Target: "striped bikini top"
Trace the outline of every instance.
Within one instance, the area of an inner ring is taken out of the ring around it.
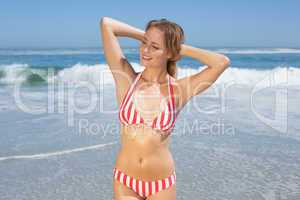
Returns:
[[[133,83],[127,91],[127,92],[120,105],[119,112],[119,119],[122,123],[126,125],[137,124],[143,124],[148,126],[154,129],[160,130],[166,133],[170,131],[175,125],[175,121],[177,116],[176,112],[175,101],[174,97],[173,84],[171,83],[171,79],[169,75],[167,75],[168,87],[169,96],[167,106],[165,106],[163,110],[161,108],[160,113],[160,114],[153,119],[151,123],[152,124],[147,124],[135,107],[134,103],[133,102],[133,93],[139,79],[140,79],[142,72],[140,72],[137,76]]]

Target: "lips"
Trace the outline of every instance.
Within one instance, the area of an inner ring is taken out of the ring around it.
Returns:
[[[151,57],[143,55],[142,58],[143,60],[147,60],[148,61],[152,59]]]

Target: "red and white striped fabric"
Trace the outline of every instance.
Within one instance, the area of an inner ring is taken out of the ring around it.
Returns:
[[[168,188],[172,186],[176,181],[176,175],[175,171],[168,177],[167,178],[153,181],[149,181],[139,180],[127,175],[123,172],[119,170],[116,168],[114,168],[114,174],[113,172],[114,179],[118,181],[131,189],[135,192],[140,196],[144,198],[154,194],[160,191]]]
[[[170,75],[167,74],[169,96],[167,105],[160,113],[149,125],[150,126],[154,129],[156,129],[160,130],[164,132],[169,132],[175,126],[176,114],[176,110],[173,85],[171,81]],[[128,90],[120,106],[119,113],[119,118],[122,123],[126,125],[135,124],[147,124],[135,107],[133,101],[133,93],[139,79],[140,79],[142,72],[140,72],[137,76],[133,83]]]

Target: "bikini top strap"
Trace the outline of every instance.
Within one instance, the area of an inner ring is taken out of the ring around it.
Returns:
[[[142,72],[139,72],[132,85],[133,89],[134,90],[137,84],[137,83],[140,78],[142,74]]]
[[[131,96],[137,84],[137,83],[141,76],[142,72],[139,72],[134,81],[131,85],[130,88],[129,96]]]
[[[139,79],[142,73],[143,72],[139,72],[134,81],[130,86],[121,104],[121,105],[125,104],[126,105],[132,94]]]
[[[139,79],[142,73],[143,72],[139,72],[134,81],[133,85],[135,85]]]
[[[174,80],[173,81],[173,76],[172,78],[169,74],[168,77],[169,90],[171,97],[171,101],[173,108],[176,114],[176,110],[174,109],[176,109],[175,102],[174,91],[173,84],[172,84]]]

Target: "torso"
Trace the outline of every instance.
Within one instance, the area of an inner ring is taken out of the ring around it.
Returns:
[[[128,175],[137,178],[145,180],[151,180],[162,179],[170,175],[175,169],[174,161],[171,153],[169,150],[169,142],[171,134],[166,134],[152,128],[143,124],[125,125],[121,123],[121,147],[118,153],[116,161],[116,167],[124,172]],[[157,116],[160,110],[159,108],[161,100],[168,97],[168,88],[167,84],[164,84],[159,87],[161,96],[157,96],[155,92],[155,88],[146,86],[145,82],[141,78],[138,85],[144,85],[137,88],[134,94],[134,100],[141,114],[145,120],[149,120],[149,122]],[[143,93],[148,95],[152,90],[154,98],[147,98],[147,100],[143,99]],[[149,110],[153,110],[153,112],[149,112]]]
[[[116,163],[116,167],[122,170],[127,174],[131,176],[141,179],[150,180],[154,180],[164,178],[170,175],[170,174],[174,169],[174,162],[171,154],[169,150],[169,136],[164,136],[158,133],[155,133],[147,127],[130,126],[124,127],[122,124],[121,129],[121,148],[118,154]]]

